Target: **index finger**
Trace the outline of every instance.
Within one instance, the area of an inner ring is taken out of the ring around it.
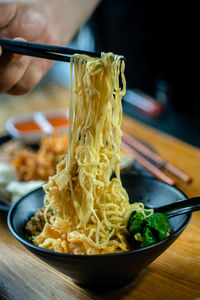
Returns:
[[[2,50],[2,47],[0,47],[0,72],[2,72],[6,70],[9,65],[12,61],[14,54],[7,52]]]
[[[4,52],[3,47],[0,46],[0,72],[4,72],[9,66],[9,65],[13,63],[13,61],[19,58],[20,56],[18,55],[5,50]],[[18,40],[25,41],[24,39],[19,37],[20,38],[16,37],[18,38],[14,38],[13,40]]]

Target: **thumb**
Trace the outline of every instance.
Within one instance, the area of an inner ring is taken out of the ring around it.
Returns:
[[[0,45],[0,57],[2,54],[2,49]]]

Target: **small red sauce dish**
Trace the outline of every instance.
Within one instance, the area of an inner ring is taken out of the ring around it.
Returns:
[[[39,142],[42,136],[54,133],[52,132],[67,133],[68,131],[69,120],[68,117],[68,110],[61,109],[57,110],[52,110],[37,112],[31,114],[27,114],[16,116],[7,120],[6,124],[6,128],[10,135],[14,138],[19,139],[26,143],[31,144],[35,144]]]

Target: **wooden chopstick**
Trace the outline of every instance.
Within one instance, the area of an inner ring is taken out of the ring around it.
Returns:
[[[88,55],[94,57],[100,57],[100,54],[93,52],[81,50],[65,47],[50,45],[36,43],[23,41],[0,38],[0,45],[3,49],[4,50],[14,53],[44,58],[52,60],[56,60],[68,62],[70,61],[70,57],[74,54],[83,54]]]
[[[169,177],[154,165],[139,153],[129,145],[125,142],[122,139],[121,146],[122,150],[123,150],[129,154],[134,157],[135,160],[152,174],[157,178],[171,185],[175,185],[176,181]]]
[[[160,156],[154,152],[138,140],[133,137],[125,132],[123,132],[122,140],[127,143],[136,150],[138,151],[150,159],[158,164],[162,167],[166,169],[187,183],[191,182],[192,178],[188,175],[184,173],[184,172],[165,160]]]

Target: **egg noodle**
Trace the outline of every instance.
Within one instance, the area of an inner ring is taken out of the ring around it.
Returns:
[[[71,60],[70,108],[69,125],[69,143],[67,156],[57,165],[57,174],[50,178],[44,189],[46,193],[44,201],[45,213],[52,209],[53,215],[48,223],[47,220],[42,232],[35,238],[34,242],[37,246],[54,251],[66,253],[81,254],[104,254],[130,250],[126,239],[128,218],[133,210],[144,212],[144,207],[142,203],[129,204],[129,199],[126,191],[122,186],[120,175],[120,154],[122,109],[121,100],[126,90],[126,84],[124,74],[125,65],[123,57],[108,53],[102,53],[101,58],[96,58],[80,55],[74,55]],[[119,88],[121,81],[123,88]],[[112,178],[113,168],[115,176]]]

